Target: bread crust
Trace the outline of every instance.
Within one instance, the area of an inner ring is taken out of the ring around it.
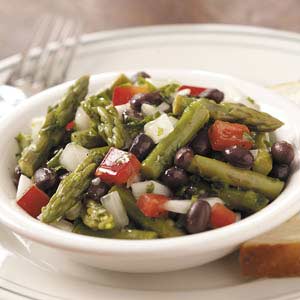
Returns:
[[[299,242],[283,244],[261,244],[247,243],[241,246],[240,251],[240,263],[243,275],[247,276],[256,277],[287,277],[300,276],[300,240]]]

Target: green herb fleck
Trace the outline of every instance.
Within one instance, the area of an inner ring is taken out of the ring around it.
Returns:
[[[152,182],[148,184],[147,183],[146,189],[146,193],[153,193],[154,191],[154,183]]]
[[[163,135],[164,131],[163,128],[159,127],[158,126],[157,135],[159,136]]]
[[[255,104],[255,100],[249,97],[247,97],[247,101],[253,104]]]

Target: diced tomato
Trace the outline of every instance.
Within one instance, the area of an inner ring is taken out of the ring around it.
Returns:
[[[42,208],[43,207],[47,205],[49,201],[49,196],[46,194],[41,190],[34,185],[17,201],[17,204],[21,207],[29,214],[33,217],[35,218],[39,215],[40,215]]]
[[[112,147],[107,154],[96,171],[95,175],[101,178],[105,182],[112,184],[123,184],[127,182],[131,178],[139,173],[141,166],[141,164],[134,154],[123,151]]]
[[[193,86],[184,85],[180,87],[179,87],[178,91],[186,89],[189,89],[190,91],[190,95],[193,96],[197,96],[205,90],[208,88],[201,87],[197,87]]]
[[[232,211],[220,203],[215,203],[211,209],[210,223],[213,228],[217,228],[229,225],[236,222],[236,214]]]
[[[163,204],[169,200],[171,200],[170,199],[163,195],[157,194],[142,194],[137,201],[137,205],[144,215],[150,217],[159,217],[164,215],[168,212],[163,208]]]
[[[75,124],[75,123],[76,122],[72,121],[68,123],[65,128],[67,130],[65,131],[70,131],[74,128]]]
[[[122,105],[128,103],[128,102],[135,94],[142,93],[147,93],[149,92],[148,87],[147,85],[143,85],[139,86],[118,86],[114,88],[112,100],[114,106]]]
[[[213,150],[222,151],[226,148],[232,146],[239,146],[246,149],[251,149],[253,145],[253,141],[249,138],[250,136],[250,132],[249,128],[245,125],[236,123],[225,122],[223,121],[217,120],[209,129],[208,133],[210,142]]]

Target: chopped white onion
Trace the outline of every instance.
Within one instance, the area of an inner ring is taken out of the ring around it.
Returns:
[[[240,221],[241,219],[241,213],[235,213],[236,217],[236,222]]]
[[[215,204],[219,203],[224,205],[224,201],[221,199],[217,197],[210,197],[202,199],[209,203],[209,204],[212,208]]]
[[[147,181],[134,183],[131,185],[133,196],[137,199],[142,195],[148,193],[158,194],[162,195],[167,196],[167,197],[171,195],[171,192],[169,188],[162,184],[158,182],[151,180]]]
[[[90,119],[86,112],[84,110],[80,105],[79,108],[78,108],[75,116],[75,120],[76,128],[79,130],[85,130],[89,128],[90,126]]]
[[[178,121],[178,119],[172,116],[169,116],[169,119],[173,125],[175,127]]]
[[[163,113],[164,112],[168,111],[170,109],[170,105],[168,103],[164,102],[161,103],[161,104],[157,106],[157,108],[159,111]]]
[[[143,115],[146,116],[151,116],[155,114],[160,111],[159,110],[157,106],[156,108],[156,106],[145,103],[143,105],[142,103],[141,110]]]
[[[22,174],[20,177],[17,189],[16,198],[16,200],[18,200],[30,189],[33,184],[31,180],[31,179],[26,176]]]
[[[118,113],[120,118],[122,118],[122,116],[123,112],[124,112],[129,109],[130,109],[130,104],[128,101],[128,103],[121,105],[119,105],[115,106],[115,110],[116,109]]]
[[[106,195],[101,198],[101,202],[106,209],[113,217],[117,227],[122,228],[129,224],[129,220],[125,209],[118,193],[118,192],[114,191]]]
[[[163,207],[165,210],[173,212],[182,214],[186,214],[188,211],[192,203],[192,201],[190,200],[170,200],[166,202],[165,202],[163,206]]]
[[[174,129],[174,127],[167,114],[162,114],[161,116],[154,120],[145,124],[144,128],[145,134],[152,138],[152,139],[156,144],[160,142],[160,141],[171,133]]]
[[[70,172],[73,172],[76,168],[87,156],[89,152],[89,150],[75,143],[71,143],[67,144],[61,155],[59,159],[61,165]]]
[[[255,160],[256,158],[258,153],[258,149],[251,149],[253,150],[249,150],[253,156]]]
[[[185,96],[189,96],[191,92],[191,90],[187,88],[182,90],[181,90],[177,92],[177,95]]]
[[[42,127],[44,123],[45,119],[44,117],[36,117],[38,118],[33,118],[31,122],[31,136],[33,141],[36,141],[40,130]]]
[[[64,231],[71,232],[73,231],[73,227],[74,227],[72,223],[62,219],[62,220],[52,222],[51,224],[50,222],[50,225],[56,228],[60,229]]]

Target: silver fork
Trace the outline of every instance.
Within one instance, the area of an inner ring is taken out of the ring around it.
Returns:
[[[79,42],[82,26],[81,22],[77,20],[65,19],[59,16],[51,16],[47,15],[42,17],[38,22],[33,38],[26,49],[23,53],[19,63],[16,66],[5,83],[8,85],[19,88],[28,96],[32,95],[44,89],[57,84],[65,80],[69,68],[77,46]]]

